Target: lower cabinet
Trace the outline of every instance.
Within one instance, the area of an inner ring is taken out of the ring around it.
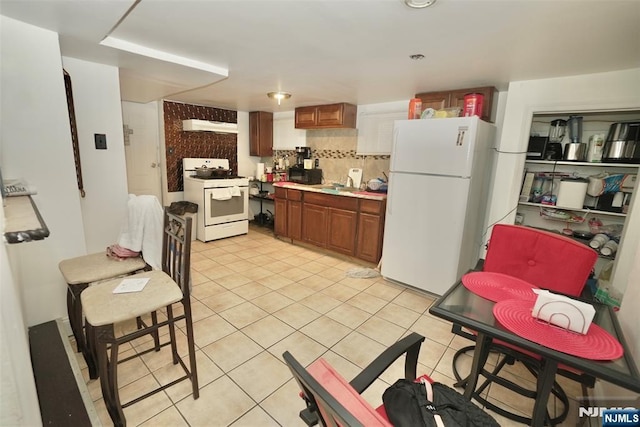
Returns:
[[[329,208],[328,213],[328,224],[330,232],[328,234],[327,248],[351,256],[355,256],[356,237],[356,233],[358,222],[358,212]]]
[[[355,257],[372,262],[378,262],[381,256],[382,247],[381,242],[384,229],[384,225],[382,217],[379,215],[364,213],[360,213],[358,221],[358,236]]]
[[[274,206],[276,214],[274,216],[274,233],[279,236],[288,237],[293,239],[300,240],[302,235],[302,192],[299,190],[286,189],[276,187],[274,195]]]
[[[289,237],[288,228],[288,215],[287,202],[286,198],[274,198],[274,206],[276,214],[274,216],[274,233],[281,236],[285,237]],[[277,191],[280,189],[276,189],[276,193]]]
[[[302,239],[302,201],[288,200],[287,203],[288,231],[288,235],[291,239],[300,240]]]
[[[328,207],[305,203],[302,208],[303,223],[302,226],[302,240],[304,241],[318,246],[325,247],[327,242],[328,228],[327,226],[328,222]]]
[[[275,222],[274,233],[279,236],[286,237],[375,263],[381,258],[384,223],[385,201],[366,199],[281,188],[275,187]]]

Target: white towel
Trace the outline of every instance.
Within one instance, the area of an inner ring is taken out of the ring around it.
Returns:
[[[162,244],[163,233],[164,213],[161,205],[155,196],[147,195],[137,196],[130,193],[128,203],[128,215],[119,237],[118,244],[123,247],[133,251],[141,252],[146,263],[156,270],[161,269]]]
[[[222,201],[231,199],[233,197],[238,197],[242,195],[240,188],[237,185],[232,187],[224,188],[218,188],[212,189],[210,197],[214,200],[218,200]]]
[[[215,188],[217,189],[212,189],[210,197],[214,200],[228,200],[232,198],[231,189],[229,188]]]

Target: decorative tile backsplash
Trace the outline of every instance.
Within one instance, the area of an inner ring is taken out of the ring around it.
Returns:
[[[210,132],[186,132],[182,130],[182,120],[193,119],[237,123],[237,112],[235,111],[195,105],[164,101],[163,105],[164,111],[165,151],[168,186],[168,192],[183,191],[182,164],[182,158],[228,158],[233,175],[237,173],[237,134],[221,134]]]
[[[388,174],[390,159],[389,155],[356,155],[357,141],[357,129],[328,129],[326,130],[307,130],[306,139],[307,144],[312,150],[312,159],[319,159],[319,166],[323,172],[324,182],[346,183],[349,168],[363,168],[363,184],[371,179],[379,177],[384,178],[384,174]],[[295,150],[274,150],[273,160],[283,156],[288,155],[292,166],[295,162],[296,156]],[[273,159],[264,159],[267,164],[271,164]]]

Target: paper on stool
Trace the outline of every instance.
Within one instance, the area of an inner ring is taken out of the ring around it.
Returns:
[[[123,279],[121,282],[113,291],[114,294],[120,293],[124,293],[137,292],[142,291],[150,279],[148,278],[136,278],[134,279]]]
[[[532,316],[541,320],[566,329],[583,334],[586,334],[595,314],[595,310],[592,305],[561,295],[555,294],[545,290],[532,289],[538,295],[532,311]]]

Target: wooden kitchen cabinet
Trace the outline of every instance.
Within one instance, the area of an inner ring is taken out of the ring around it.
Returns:
[[[356,238],[356,234],[358,222],[358,216],[357,212],[338,209],[328,208],[328,226],[329,230],[327,244],[327,248],[351,256],[355,256]]]
[[[252,156],[267,157],[272,156],[273,138],[273,113],[260,111],[249,112],[249,133],[250,155]]]
[[[315,106],[299,107],[295,109],[295,128],[302,129],[316,129],[339,128],[356,128],[356,120],[357,106],[352,104],[344,103],[338,103],[332,104]]]
[[[274,190],[274,206],[275,210],[274,221],[274,234],[279,236],[293,238],[291,239],[302,240],[302,191],[275,187]]]
[[[287,191],[287,222],[288,236],[293,239],[298,240],[302,240],[302,191],[289,189]]]
[[[360,212],[358,217],[356,250],[355,257],[375,263],[381,259],[384,228],[384,217],[386,206],[385,201],[369,200],[360,200]]]
[[[422,103],[422,111],[429,108],[436,110],[444,109],[449,107],[450,92],[434,92],[430,93],[415,94],[415,97],[421,99]]]
[[[274,218],[274,234],[279,236],[288,237],[288,217],[287,200],[284,198],[279,198],[275,197],[274,200],[274,207],[275,211]]]
[[[381,256],[386,201],[356,198],[288,188],[275,187],[274,195],[275,203],[275,235],[300,241],[343,254],[356,257],[374,263],[378,262]]]
[[[312,204],[304,203],[302,209],[303,222],[302,225],[302,240],[320,247],[326,247],[328,230],[327,228],[328,220],[328,208],[326,207]]]
[[[304,196],[303,211],[303,241],[349,255],[354,255],[357,220],[358,199],[311,192],[307,192]]]
[[[464,104],[464,95],[471,93],[479,93],[484,95],[483,109],[481,119],[490,122],[494,121],[492,114],[494,98],[497,92],[496,87],[478,87],[474,88],[460,89],[447,91],[419,93],[414,96],[422,100],[422,108],[423,112],[427,108],[439,109],[455,107],[463,108]]]

